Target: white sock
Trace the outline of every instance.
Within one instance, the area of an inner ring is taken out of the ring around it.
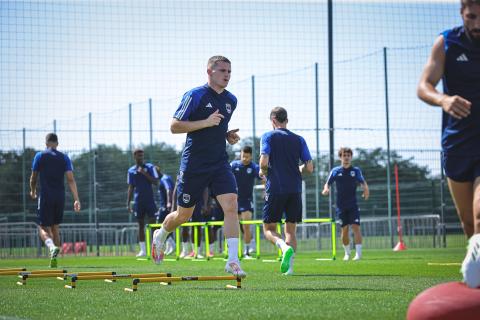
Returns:
[[[144,240],[143,242],[139,242],[141,252],[145,253],[146,251],[145,244]]]
[[[170,233],[170,232],[167,231],[162,227],[157,234],[157,238],[153,240],[158,242],[163,245],[165,242],[167,238]]]
[[[190,243],[188,242],[182,242],[182,252],[185,252],[183,253],[188,254],[190,251]]]
[[[256,247],[256,243],[254,239],[252,239],[250,243],[250,247],[255,249]]]
[[[362,254],[362,244],[356,244],[355,247],[356,251],[356,255],[359,256],[363,255]]]
[[[210,244],[209,245],[209,250],[212,255],[214,252],[214,243]]]
[[[288,248],[289,247],[283,239],[278,239],[275,244],[277,244],[275,245],[283,251],[281,252],[285,252]]]
[[[49,249],[53,248],[55,246],[53,240],[51,238],[47,238],[45,241],[45,244],[48,248]]]
[[[239,239],[237,238],[227,238],[228,254],[228,261],[237,261],[238,259],[238,243]]]
[[[348,255],[352,254],[351,253],[350,245],[343,245],[344,251],[345,249],[345,254]]]

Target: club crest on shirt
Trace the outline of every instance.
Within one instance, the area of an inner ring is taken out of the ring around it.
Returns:
[[[189,203],[190,201],[190,195],[188,194],[183,194],[182,198],[184,203]]]
[[[226,102],[225,108],[226,106],[226,110],[229,114],[233,111],[232,110],[231,104],[227,103]]]
[[[247,174],[251,174],[252,172],[252,168],[247,168]]]
[[[267,193],[265,193],[265,201],[268,201],[269,194]]]
[[[355,171],[351,171],[350,174],[352,177],[355,177]]]

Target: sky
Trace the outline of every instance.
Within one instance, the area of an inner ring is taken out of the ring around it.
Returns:
[[[89,149],[89,112],[92,120],[92,144],[115,144],[126,151],[129,147],[129,103],[132,111],[132,145],[150,144],[149,98],[152,102],[153,142],[166,142],[180,148],[186,136],[169,133],[169,122],[184,92],[206,82],[206,62],[211,55],[221,54],[232,60],[232,77],[228,89],[237,96],[239,103],[229,127],[240,128],[240,136],[251,136],[253,119],[252,76],[255,76],[255,119],[257,136],[270,129],[268,114],[273,106],[282,105],[289,111],[289,128],[305,136],[312,152],[316,154],[316,85],[318,90],[319,152],[328,152],[328,52],[327,1],[242,1],[191,1],[177,0],[147,1],[6,1],[0,0],[0,150],[21,150],[24,143],[22,129],[26,129],[25,146],[42,150],[44,135],[55,128],[59,134],[62,148],[74,154]],[[461,24],[458,1],[368,0],[344,1],[333,0],[334,99],[335,147],[346,145],[364,148],[386,147],[384,47],[387,48],[387,66],[391,148],[438,172],[437,154],[440,144],[440,110],[421,103],[415,96],[416,84],[435,37],[443,30]],[[315,82],[315,63],[318,63],[318,83]]]

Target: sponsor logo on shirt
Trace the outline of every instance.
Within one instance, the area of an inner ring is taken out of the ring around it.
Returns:
[[[226,106],[226,110],[229,114],[233,111],[232,110],[231,104],[227,103],[226,102],[225,108]]]
[[[467,56],[464,54],[466,53],[462,53],[461,55],[457,57],[456,61],[463,62],[468,62],[469,60]]]

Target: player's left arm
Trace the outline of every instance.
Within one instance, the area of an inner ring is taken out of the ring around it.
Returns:
[[[236,133],[240,130],[238,128],[236,129],[234,129],[227,131],[226,135],[226,139],[229,144],[232,145],[236,144],[240,140],[240,136]]]
[[[305,174],[309,174],[313,173],[314,168],[312,158],[310,152],[306,143],[302,136],[301,138],[300,136],[301,145],[301,149],[300,160],[304,163],[298,167],[302,175]]]
[[[356,174],[359,183],[361,184],[363,192],[362,197],[366,200],[368,200],[370,194],[368,185],[360,169],[357,168],[357,176]]]
[[[74,178],[73,171],[66,171],[65,175],[66,175],[67,182],[72,193],[74,200],[74,210],[75,212],[79,212],[81,208],[80,200],[79,199],[77,187],[76,182]]]
[[[139,168],[138,172],[145,176],[148,181],[152,184],[158,186],[159,182],[159,177],[157,172],[154,166],[153,166],[142,169],[144,168]]]

